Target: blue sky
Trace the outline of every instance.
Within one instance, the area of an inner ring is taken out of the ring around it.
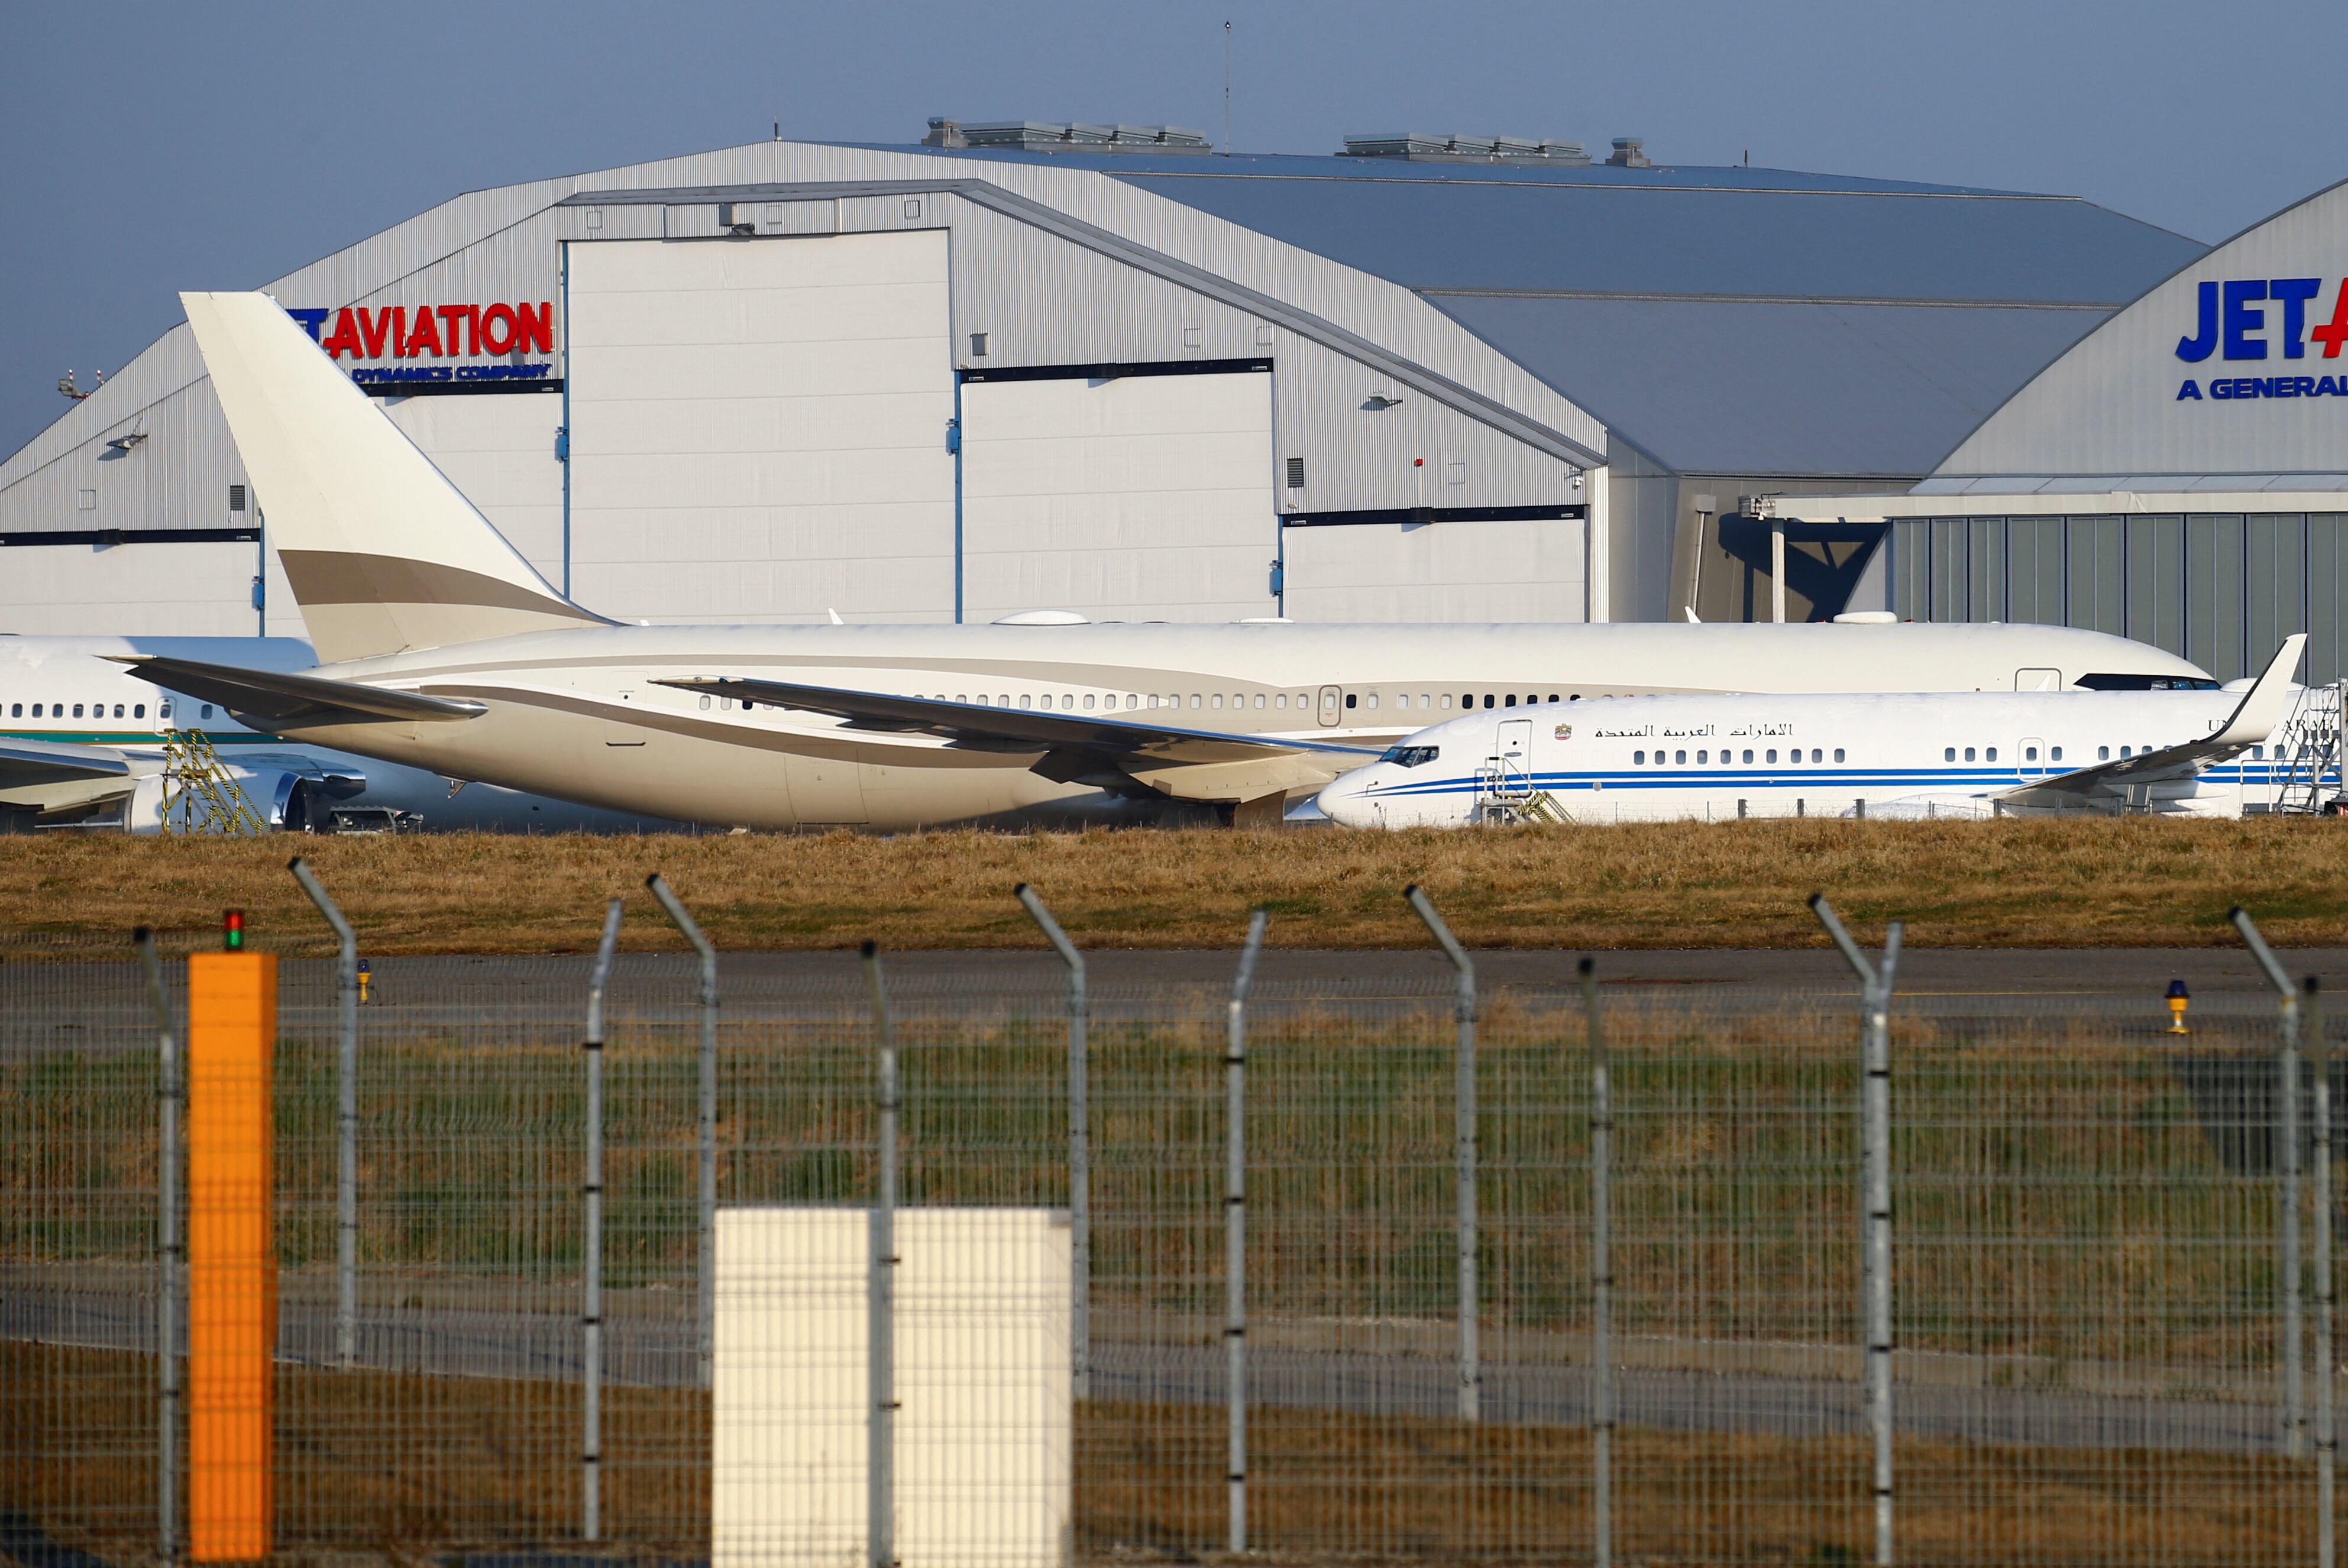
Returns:
[[[1754,164],[2077,194],[2202,240],[2217,240],[2348,174],[2338,86],[2348,15],[2343,4],[1409,4],[1354,0],[1251,5],[548,4],[485,0],[465,5],[5,4],[0,12],[0,455],[14,450],[63,410],[57,376],[117,368],[177,319],[179,289],[252,287],[469,189],[758,139],[778,121],[797,138],[913,141],[928,115],[1188,124],[1222,138],[1225,19],[1231,27],[1232,135],[1241,151],[1334,152],[1347,131],[1403,128],[1575,138],[1641,135],[1660,162]]]

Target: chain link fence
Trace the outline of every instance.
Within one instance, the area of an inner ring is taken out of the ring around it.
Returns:
[[[840,1561],[978,1563],[1035,1554],[935,1544],[914,1511],[992,1520],[1004,1464],[1055,1474],[1052,1560],[1183,1562],[1240,1551],[1276,1563],[2311,1563],[2329,1561],[2332,1202],[2327,1032],[2304,999],[2202,1000],[2181,1035],[2154,1009],[2082,999],[1890,1009],[1889,1402],[1869,1396],[1864,1067],[1857,995],[1725,988],[1694,1000],[1661,988],[1461,994],[1363,962],[1358,982],[1224,986],[1103,985],[1026,965],[938,979],[844,955],[821,971],[721,958],[713,1054],[695,957],[627,952],[607,974],[600,1050],[582,1051],[594,957],[376,959],[355,1019],[355,1121],[345,1179],[341,972],[331,940],[282,954],[274,1058],[270,1553],[307,1562]],[[185,1558],[199,1491],[170,1381],[189,1308],[162,1202],[169,1050],[187,1046],[186,936],[165,942],[160,1020],[131,946],[0,941],[0,1551],[32,1568]],[[1052,1298],[1040,1307],[1004,1265],[948,1289],[926,1224],[1035,1213]],[[824,1523],[729,1535],[720,1453],[794,1470],[789,1484],[848,1511]],[[848,1217],[851,1250],[728,1274],[726,1227],[750,1214]],[[872,1402],[830,1439],[757,1424],[758,1389],[817,1400]],[[888,1106],[897,1118],[894,1230],[870,1229]],[[736,1319],[782,1291],[749,1359]],[[875,975],[894,1052],[896,1093],[884,1095]],[[1879,1496],[1873,1421],[1889,1409],[1890,1485]],[[586,1203],[592,1136],[601,1144],[600,1224]],[[715,1155],[716,1228],[702,1204],[705,1149]],[[589,1055],[600,1055],[602,1124],[591,1130]]]

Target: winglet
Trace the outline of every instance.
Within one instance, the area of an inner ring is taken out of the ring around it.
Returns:
[[[2246,744],[2264,742],[2282,719],[2288,700],[2291,678],[2300,663],[2308,638],[2304,632],[2287,636],[2263,673],[2260,676],[2219,732],[2211,738],[2211,744]]]

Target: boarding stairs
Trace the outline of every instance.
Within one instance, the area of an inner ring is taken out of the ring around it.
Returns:
[[[160,816],[163,831],[185,834],[217,834],[230,835],[262,835],[269,831],[264,817],[250,800],[203,731],[173,729],[161,732],[165,764]]]
[[[2302,688],[2289,715],[2275,733],[2272,752],[2281,765],[2274,774],[2275,793],[2270,810],[2276,814],[2319,815],[2343,794],[2343,692],[2348,692],[2348,682]]]
[[[1534,788],[1527,770],[1514,757],[1488,757],[1478,769],[1474,820],[1478,825],[1511,825],[1530,823],[1564,824],[1569,820],[1548,792]]]

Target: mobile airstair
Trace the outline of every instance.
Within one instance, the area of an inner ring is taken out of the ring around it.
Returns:
[[[1569,820],[1548,792],[1535,788],[1527,771],[1516,758],[1490,757],[1478,767],[1474,821],[1484,825],[1511,825],[1533,823],[1562,825]]]
[[[2343,692],[2348,682],[2302,688],[2283,723],[2276,731],[2271,747],[2271,797],[2266,810],[2276,815],[2323,815],[2343,797]]]
[[[257,836],[269,831],[264,816],[253,805],[205,733],[199,730],[165,730],[160,736],[165,761],[160,816],[164,832]]]

